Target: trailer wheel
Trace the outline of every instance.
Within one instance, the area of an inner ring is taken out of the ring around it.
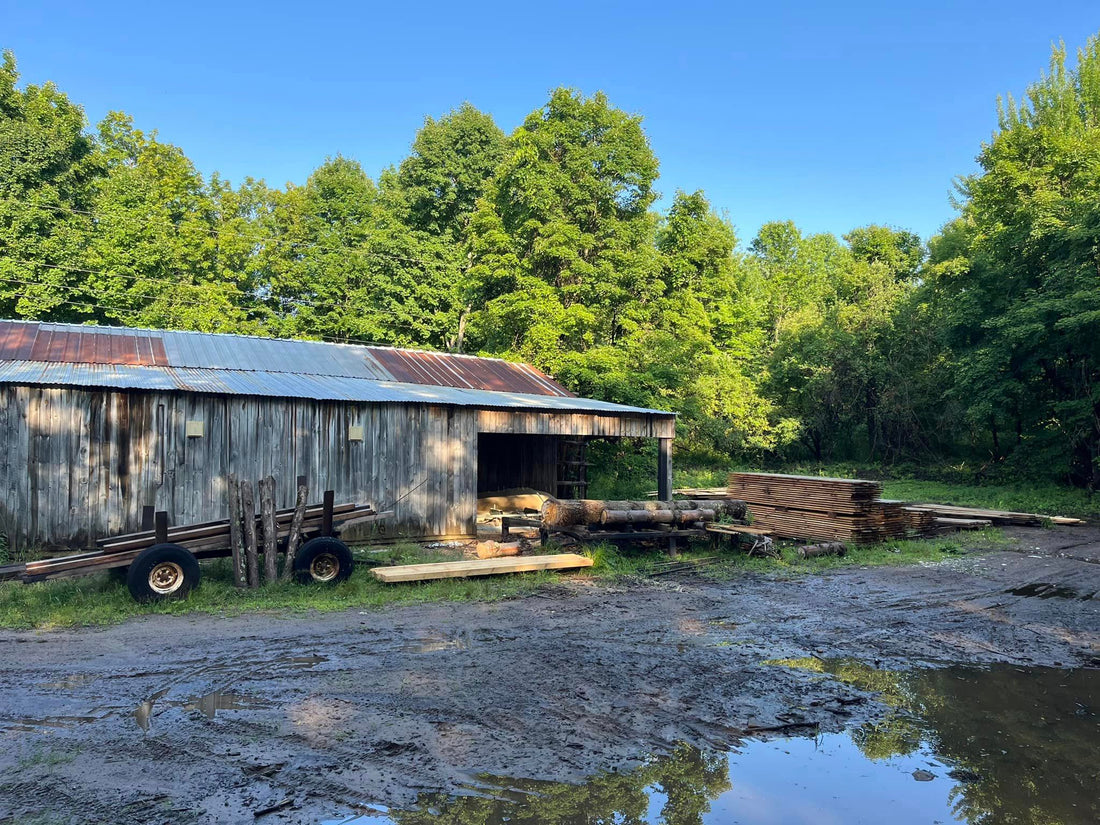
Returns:
[[[332,584],[344,581],[350,577],[353,567],[351,552],[345,543],[333,537],[317,537],[306,542],[297,552],[294,559],[293,568],[297,581],[304,584],[312,582]]]
[[[127,574],[127,586],[134,599],[143,603],[185,598],[199,584],[200,570],[198,562],[194,555],[185,548],[178,545],[165,543],[152,546],[143,551],[129,566]]]

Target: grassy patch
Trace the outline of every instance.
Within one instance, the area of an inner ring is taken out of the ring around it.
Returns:
[[[228,559],[204,563],[202,585],[185,601],[144,605],[134,602],[124,584],[114,582],[104,573],[86,577],[32,584],[8,583],[0,586],[0,627],[49,629],[74,626],[108,624],[143,615],[200,612],[223,615],[266,610],[291,611],[337,611],[355,607],[373,609],[395,604],[452,601],[480,601],[506,599],[530,593],[557,577],[547,572],[481,579],[454,579],[396,585],[382,584],[369,574],[369,567],[392,564],[454,560],[458,554],[423,549],[415,545],[401,545],[373,554],[361,548],[355,549],[357,568],[349,580],[335,586],[276,583],[253,591],[234,588]]]
[[[144,605],[134,602],[124,584],[114,582],[102,573],[87,577],[25,585],[18,583],[0,584],[0,627],[18,629],[48,629],[116,623],[137,616],[160,614],[174,615],[197,612],[228,616],[257,611],[277,611],[283,614],[308,611],[339,611],[352,608],[379,609],[387,606],[433,602],[492,601],[525,596],[561,579],[563,574],[549,571],[483,578],[435,580],[421,583],[383,584],[369,575],[370,566],[453,560],[458,553],[427,550],[415,545],[399,545],[378,553],[356,548],[357,568],[351,579],[334,587],[280,582],[254,591],[234,589],[228,559],[203,564],[203,583],[186,601]],[[851,549],[846,557],[798,558],[793,545],[783,549],[781,559],[752,558],[701,541],[680,554],[683,561],[708,560],[698,568],[703,575],[720,580],[754,572],[783,575],[812,573],[853,565],[908,564],[939,561],[964,552],[960,538],[894,542]],[[583,552],[594,559],[593,567],[567,575],[604,582],[648,576],[661,569],[668,556],[658,551],[623,553],[608,544],[586,547]],[[992,547],[1005,542],[998,530],[965,535],[967,547]]]
[[[834,569],[856,566],[906,565],[939,562],[962,555],[974,549],[992,549],[1009,546],[1012,542],[999,529],[992,528],[986,530],[935,538],[899,540],[870,545],[850,545],[845,556],[826,556],[804,559],[797,554],[797,543],[789,542],[780,545],[781,558],[777,559],[739,554],[731,556],[731,560],[707,569],[713,577],[724,578],[743,572],[769,573],[783,575],[800,575],[818,573]]]

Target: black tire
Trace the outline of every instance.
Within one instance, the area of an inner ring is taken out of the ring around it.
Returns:
[[[344,542],[332,537],[317,537],[306,542],[296,553],[293,564],[293,570],[297,581],[302,584],[315,583],[334,584],[344,581],[350,577],[353,569],[353,560],[350,550]]]
[[[134,599],[142,603],[181,599],[185,598],[200,582],[200,566],[195,556],[185,548],[178,545],[165,543],[146,548],[131,564],[127,573],[127,586]]]

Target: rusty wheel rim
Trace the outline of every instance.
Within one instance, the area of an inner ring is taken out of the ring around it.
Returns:
[[[340,568],[339,560],[333,554],[327,553],[317,554],[310,564],[310,575],[315,581],[322,582],[326,582],[335,579],[339,572]]]
[[[179,590],[184,581],[184,574],[181,566],[173,562],[161,562],[154,566],[150,571],[148,578],[149,587],[156,593],[162,595],[169,595]]]

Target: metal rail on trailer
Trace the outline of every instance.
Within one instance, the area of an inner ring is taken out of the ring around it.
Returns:
[[[179,548],[195,560],[228,557],[232,555],[230,519],[168,527],[167,514],[146,506],[143,515],[143,531],[100,539],[95,550],[28,562],[0,566],[0,581],[18,581],[28,583],[87,575],[106,570],[130,568],[145,554],[158,548]],[[302,543],[294,561],[295,571],[299,570],[298,562],[312,542],[322,539],[330,543],[328,557],[335,554],[344,564],[333,571],[331,563],[316,571],[309,565],[298,578],[304,580],[326,581],[346,578],[350,573],[351,555],[337,535],[352,525],[370,522],[389,516],[390,512],[378,513],[371,504],[334,503],[331,491],[326,491],[323,503],[306,506],[300,532]],[[290,532],[295,508],[275,511],[277,543],[283,548]],[[155,586],[153,579],[154,572],[150,571],[151,599],[173,595]],[[262,531],[261,516],[256,514],[257,531]]]

